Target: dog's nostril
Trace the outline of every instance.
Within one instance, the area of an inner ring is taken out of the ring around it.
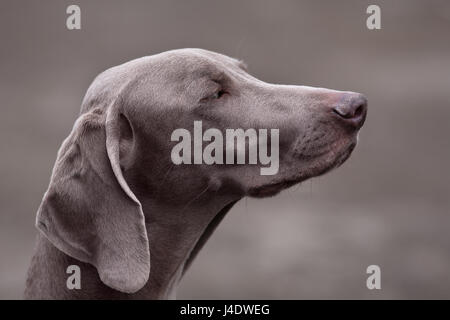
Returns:
[[[367,109],[367,99],[362,95],[357,94],[351,100],[345,103],[341,103],[337,106],[333,108],[333,112],[337,114],[340,118],[345,120],[356,126],[360,126],[364,120]]]
[[[347,119],[352,118],[353,116],[349,111],[344,109],[344,108],[337,107],[333,109],[333,112],[340,116],[341,117]]]
[[[353,117],[360,117],[363,113],[363,109],[364,109],[363,105],[359,105],[361,106],[357,107],[357,109],[356,109]]]

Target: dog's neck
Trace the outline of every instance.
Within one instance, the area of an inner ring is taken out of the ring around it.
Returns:
[[[174,299],[176,295],[176,290],[182,277],[200,249],[207,240],[215,228],[235,202],[229,199],[223,198],[206,201],[201,201],[196,204],[185,205],[181,207],[161,206],[155,206],[151,200],[142,202],[143,211],[147,221],[146,225],[151,256],[151,268],[149,281],[144,288],[152,298],[167,299]]]
[[[102,283],[95,268],[89,264],[84,263],[70,257],[56,248],[43,236],[39,235],[36,251],[32,261],[25,294],[25,298],[78,299],[174,299],[179,282],[190,263],[222,218],[235,202],[228,199],[222,199],[179,207],[155,205],[151,200],[141,199],[142,206],[146,219],[146,224],[151,256],[151,268],[149,280],[143,288],[134,294],[127,294],[111,289]],[[68,289],[66,284],[69,276],[66,272],[69,265],[76,265],[80,267],[81,289]],[[42,296],[43,292],[50,296]]]

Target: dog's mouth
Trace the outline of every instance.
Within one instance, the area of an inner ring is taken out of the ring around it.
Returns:
[[[258,187],[253,188],[248,191],[248,195],[252,197],[257,197],[257,198],[274,196],[283,190],[289,188],[310,178],[316,177],[324,174],[342,165],[350,156],[356,146],[356,142],[352,142],[339,153],[335,153],[331,160],[329,157],[324,159],[318,159],[315,164],[307,169],[293,175],[293,176]]]

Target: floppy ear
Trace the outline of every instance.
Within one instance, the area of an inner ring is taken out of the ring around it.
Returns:
[[[120,163],[120,151],[125,139],[130,139],[128,132],[124,139],[121,131],[121,115],[116,105],[112,104],[106,111],[97,108],[80,116],[68,138],[64,141],[59,151],[52,175],[49,187],[38,210],[36,224],[38,229],[60,250],[72,257],[95,266],[103,283],[110,287],[125,293],[134,293],[143,287],[148,280],[150,269],[150,257],[148,239],[141,204],[130,189],[122,174]]]

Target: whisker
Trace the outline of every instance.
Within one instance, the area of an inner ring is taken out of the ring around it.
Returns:
[[[209,188],[209,184],[207,187],[196,196],[187,203],[180,211],[182,213],[196,200],[203,195]]]
[[[163,186],[166,180],[169,175],[169,174],[172,170],[174,168],[175,164],[170,164],[170,166],[164,175],[162,180],[160,184],[159,185],[157,192],[158,196],[159,196],[162,190],[161,191],[161,186]]]

